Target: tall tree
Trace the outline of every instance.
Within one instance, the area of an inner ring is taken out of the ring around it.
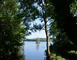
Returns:
[[[49,1],[46,1],[46,0],[32,0],[32,1],[26,1],[26,0],[24,0],[22,1],[20,0],[20,6],[22,10],[22,15],[24,15],[25,26],[27,23],[33,22],[35,19],[40,18],[40,20],[38,20],[44,22],[45,25],[43,25],[45,27],[45,32],[46,32],[46,41],[47,41],[47,54],[50,55],[50,51],[49,51],[49,34],[48,34],[48,24],[47,24],[50,19],[50,22],[52,22],[52,20],[51,17],[55,17],[53,15],[54,14],[53,10],[54,10],[54,7],[50,3]],[[39,24],[39,26],[38,26],[34,24],[33,28],[37,30],[43,28],[41,27],[41,24]],[[30,25],[29,25],[29,28],[31,29]],[[37,5],[35,6],[35,5]],[[27,12],[27,11],[29,11]],[[51,10],[51,11],[50,10]],[[50,11],[50,12],[49,12]]]
[[[45,27],[46,38],[47,44],[47,53],[48,57],[51,53],[50,54],[49,43],[49,37],[47,25],[47,20],[46,9],[44,8],[47,8],[47,4],[46,0],[44,1],[42,0],[42,6],[43,12],[43,16]],[[46,6],[45,7],[45,5],[46,5]]]
[[[70,14],[70,6],[72,2],[76,2],[73,0],[69,1],[71,0],[56,0],[58,1],[54,0],[49,1],[52,2],[52,3],[55,7],[55,19],[57,22],[57,26],[61,31],[66,32],[66,33],[72,42],[76,45],[77,45],[76,41],[77,41],[76,35],[77,35],[76,29],[77,31],[76,27],[77,29],[76,18],[72,16],[74,15],[72,14]]]
[[[0,3],[0,7],[1,5],[0,10],[0,58],[3,58],[9,55],[16,53],[18,51],[18,47],[22,45],[24,38],[25,34],[25,30],[21,23],[22,22],[22,18],[18,16],[20,15],[17,13],[19,13],[17,1],[15,0],[10,1],[12,0],[1,0]]]

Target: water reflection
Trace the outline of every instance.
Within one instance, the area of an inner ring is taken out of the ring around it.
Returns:
[[[35,41],[25,41],[24,50],[25,60],[46,60],[47,59],[45,51],[46,49],[46,42],[42,42],[38,43]]]
[[[36,49],[39,50],[39,46],[40,42],[38,41],[36,41]]]

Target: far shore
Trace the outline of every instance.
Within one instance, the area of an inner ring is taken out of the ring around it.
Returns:
[[[35,39],[27,39],[24,41],[46,41],[46,38],[37,38]],[[49,41],[53,41],[53,39],[49,39]]]

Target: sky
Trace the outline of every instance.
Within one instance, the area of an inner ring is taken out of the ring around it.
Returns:
[[[45,32],[46,31],[43,30],[35,32],[28,36],[25,37],[28,39],[39,38],[46,38]]]
[[[39,38],[46,38],[45,31],[46,30],[42,30],[38,31],[37,29],[37,32],[31,32],[31,35],[25,37],[28,39]],[[45,22],[41,22],[39,18],[37,19],[32,23],[36,23],[38,24],[36,25],[41,24]]]
[[[46,38],[45,30],[42,30],[38,31],[37,29],[37,32],[32,32],[31,35],[25,37],[28,39],[39,38]],[[39,18],[37,19],[32,23],[37,23],[37,25],[40,24],[44,24],[44,22],[41,22]]]
[[[45,30],[41,30],[36,32],[31,33],[31,35],[25,37],[28,39],[39,38],[46,38]],[[41,22],[39,18],[37,19],[36,19],[34,23],[41,24],[43,23],[44,25],[44,22]],[[38,3],[35,3],[34,6],[38,8],[37,9],[41,11],[43,9],[41,7],[36,4]]]

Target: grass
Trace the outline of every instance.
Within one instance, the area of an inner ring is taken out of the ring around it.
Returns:
[[[50,56],[50,60],[65,60],[65,58],[60,57],[62,56],[57,56],[56,54],[52,54],[52,56]]]
[[[68,60],[66,59],[71,60],[75,60],[73,59],[77,60],[77,51],[72,50],[71,52],[70,50],[66,56],[64,56],[64,59],[62,56],[56,55],[54,52],[50,58],[50,60]]]
[[[77,51],[72,51],[74,50],[67,52],[70,54],[76,54],[77,56]]]

